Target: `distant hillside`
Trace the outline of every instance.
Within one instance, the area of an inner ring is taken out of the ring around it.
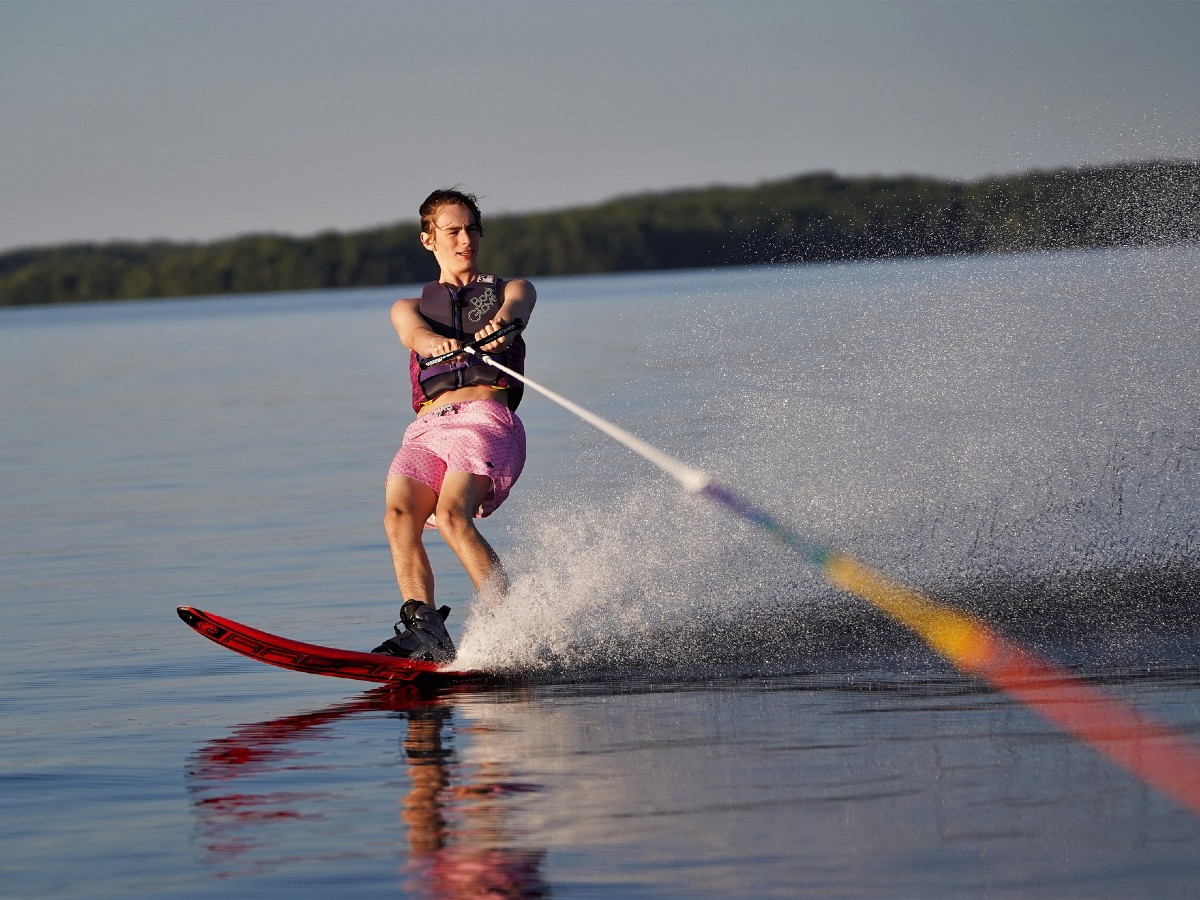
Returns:
[[[713,187],[629,196],[592,206],[509,216],[485,216],[484,267],[502,274],[530,276],[1001,251],[1200,241],[1200,162],[1153,162],[1089,169],[1031,173],[966,183],[912,177],[847,179],[823,172],[747,187]],[[0,305],[13,305],[397,284],[425,281],[434,276],[429,255],[419,246],[416,222],[345,233],[329,232],[305,238],[265,234],[207,243],[169,242],[78,244],[0,253]]]

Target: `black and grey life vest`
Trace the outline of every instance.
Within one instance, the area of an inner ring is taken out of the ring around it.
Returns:
[[[438,335],[465,343],[493,319],[503,304],[504,281],[494,275],[484,274],[459,289],[434,280],[423,287],[418,310],[428,326]],[[523,385],[472,355],[463,354],[443,364],[420,370],[418,357],[414,350],[410,355],[413,411],[419,411],[422,405],[447,391],[463,387],[483,385],[507,388],[507,402],[510,409],[516,410],[523,392]],[[499,354],[493,354],[499,362],[519,373],[524,374],[525,343],[518,334],[507,349]]]

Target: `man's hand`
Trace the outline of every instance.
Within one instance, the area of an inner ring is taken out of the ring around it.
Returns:
[[[484,352],[489,353],[502,351],[508,347],[519,332],[515,331],[494,341],[481,345],[480,349]],[[507,320],[498,315],[475,334],[475,339],[478,340],[496,332],[509,324]]]
[[[431,331],[423,340],[419,341],[419,348],[415,348],[418,356],[423,359],[430,359],[460,349],[461,345],[456,339],[442,337]]]

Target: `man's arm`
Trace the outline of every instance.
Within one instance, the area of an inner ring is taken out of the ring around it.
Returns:
[[[419,298],[397,300],[391,308],[391,322],[402,344],[407,348],[414,351],[421,357],[426,358],[448,352],[459,347],[459,342],[439,335],[430,328],[419,312]]]
[[[504,299],[500,309],[487,325],[475,333],[476,338],[483,337],[496,331],[519,318],[527,326],[536,302],[536,291],[533,284],[523,279],[515,279],[505,283]],[[507,348],[517,336],[515,332],[480,348],[485,352],[499,352]]]

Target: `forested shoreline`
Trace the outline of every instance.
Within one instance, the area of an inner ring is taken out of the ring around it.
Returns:
[[[1150,162],[1134,164],[1041,172],[963,182],[913,177],[844,178],[830,173],[814,173],[747,187],[711,187],[627,196],[591,206],[521,214],[485,216],[485,268],[501,274],[560,275],[992,252],[1003,252],[1200,241],[1200,162]],[[375,228],[302,237],[259,234],[205,243],[117,242],[18,249],[0,254],[0,306],[389,285],[422,282],[435,275],[414,221]]]

